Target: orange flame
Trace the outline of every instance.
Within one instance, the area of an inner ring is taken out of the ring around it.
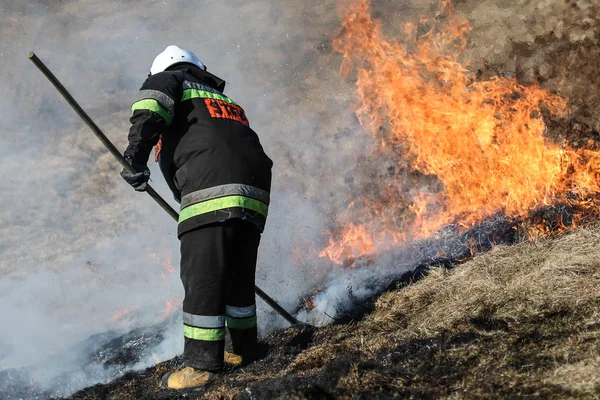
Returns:
[[[182,300],[170,300],[166,301],[165,306],[162,312],[163,318],[165,319],[173,316],[178,310],[182,308]]]
[[[383,35],[381,23],[369,15],[369,0],[358,0],[350,7],[338,36],[333,42],[334,49],[343,55],[342,73],[348,75],[355,71],[359,105],[357,111],[361,124],[371,132],[382,153],[396,160],[399,169],[409,169],[429,178],[431,184],[421,187],[410,186],[410,179],[380,189],[377,205],[364,199],[359,224],[355,224],[357,211],[349,209],[346,216],[347,225],[321,254],[339,264],[352,257],[369,255],[411,239],[427,237],[446,225],[458,221],[464,231],[497,212],[516,218],[526,215],[537,207],[567,200],[568,192],[584,196],[599,192],[600,155],[590,150],[556,146],[545,138],[546,127],[542,115],[544,111],[557,117],[567,112],[566,100],[537,86],[525,87],[512,78],[497,77],[481,82],[460,59],[467,42],[466,36],[471,30],[468,22],[457,17],[450,1],[442,0],[437,18],[422,18],[419,25],[404,25],[402,42],[391,41]]]
[[[115,312],[112,316],[112,320],[116,322],[118,326],[127,327],[131,326],[135,324],[137,320],[137,311],[140,309],[136,307],[133,307],[126,309]]]
[[[173,264],[171,256],[169,255],[163,257],[157,253],[151,253],[150,256],[158,263],[163,267],[163,272],[161,273],[163,280],[167,280],[170,275],[176,272],[176,270]]]

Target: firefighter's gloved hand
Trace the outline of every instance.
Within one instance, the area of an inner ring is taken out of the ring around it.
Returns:
[[[132,165],[135,170],[139,172],[135,173],[130,173],[124,169],[121,170],[120,174],[125,181],[133,187],[136,191],[141,192],[146,191],[148,185],[147,184],[150,178],[150,170],[146,165],[133,163]]]

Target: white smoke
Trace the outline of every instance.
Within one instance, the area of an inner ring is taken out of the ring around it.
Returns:
[[[299,297],[321,283],[332,266],[326,261],[318,257],[315,250],[322,246],[321,232],[325,229],[321,212],[310,202],[304,199],[297,192],[281,191],[272,201],[268,226],[261,240],[261,245],[259,253],[259,263],[257,273],[257,285],[266,290],[283,307],[291,312],[298,307]],[[275,313],[263,302],[258,300],[258,313],[260,333],[264,335],[275,329],[290,326],[287,322]]]
[[[109,329],[124,331],[132,329],[132,325],[141,326],[157,323],[161,321],[166,302],[181,297],[182,290],[178,284],[178,274],[167,267],[167,259],[177,252],[172,243],[163,241],[151,242],[140,245],[139,238],[144,232],[127,232],[114,239],[102,239],[88,251],[77,257],[60,271],[41,271],[21,277],[9,278],[0,281],[0,291],[4,315],[9,318],[0,327],[0,332],[4,345],[13,350],[0,361],[0,368],[25,366],[42,362],[51,355],[60,353],[94,333]],[[157,260],[151,252],[161,249],[163,260]],[[132,258],[132,249],[136,249],[140,252]]]
[[[332,271],[328,275],[321,289],[307,299],[313,303],[309,306],[302,308],[298,314],[298,320],[317,326],[323,326],[333,322],[338,319],[345,316],[356,308],[362,305],[364,301],[386,289],[405,272],[409,271],[416,266],[413,249],[406,248],[391,252],[387,252],[375,259],[360,263],[352,268],[346,268]]]
[[[146,195],[133,192],[117,175],[120,167],[27,58],[28,50],[35,51],[121,151],[125,148],[129,108],[154,56],[172,43],[193,49],[212,71],[228,81],[227,93],[242,104],[267,153],[275,161],[271,212],[260,248],[257,284],[289,311],[296,308],[300,296],[320,284],[334,266],[317,256],[335,211],[346,205],[348,195],[343,177],[347,165],[357,165],[358,151],[370,141],[366,135],[353,136],[359,128],[349,104],[354,89],[340,78],[325,44],[339,23],[332,3],[312,1],[295,4],[269,0],[196,3],[192,1],[164,2],[147,1],[133,2],[34,1],[2,0],[0,4],[0,108],[2,112],[0,208],[0,305],[3,321],[0,325],[0,374],[25,367],[37,390],[63,395],[125,372],[90,361],[95,336],[110,332],[108,338],[170,320],[160,343],[153,343],[148,355],[131,368],[143,368],[181,353],[183,344],[180,315],[166,313],[166,302],[178,302],[183,295],[178,272],[179,256],[175,222]],[[261,335],[288,325],[257,299]],[[151,163],[153,186],[176,207],[155,165]],[[171,272],[164,266],[169,256],[176,271]]]

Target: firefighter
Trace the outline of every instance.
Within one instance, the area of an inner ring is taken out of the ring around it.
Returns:
[[[224,360],[238,364],[250,359],[256,350],[257,330],[254,284],[258,245],[266,220],[270,196],[272,161],[265,153],[242,108],[224,93],[225,81],[209,72],[203,63],[190,51],[171,45],[156,57],[132,107],[133,112],[125,157],[138,173],[121,172],[122,177],[138,191],[145,191],[150,174],[147,164],[152,148],[156,146],[155,155],[162,173],[180,206],[178,232],[181,248],[181,278],[185,293],[183,302],[184,368],[166,374],[162,380],[169,389],[181,389],[199,386],[209,382],[224,365]],[[231,339],[231,352],[225,352],[225,326]]]

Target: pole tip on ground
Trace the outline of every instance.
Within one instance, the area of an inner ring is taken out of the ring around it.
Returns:
[[[33,58],[35,55],[33,51],[29,51],[28,54],[28,58]]]

